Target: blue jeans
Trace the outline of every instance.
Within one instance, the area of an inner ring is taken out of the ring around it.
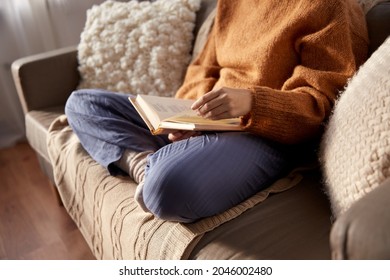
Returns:
[[[154,151],[148,158],[143,194],[145,205],[156,216],[163,219],[184,222],[190,222],[220,213],[238,204],[271,184],[285,173],[288,163],[288,158],[282,146],[246,132],[228,132],[208,133],[184,140],[171,143],[165,135],[153,136],[128,100],[128,95],[98,90],[80,90],[72,93],[66,104],[66,114],[70,125],[79,138],[82,145],[92,158],[108,169],[111,174],[115,175],[118,171],[114,164],[122,155],[125,149],[136,151]]]

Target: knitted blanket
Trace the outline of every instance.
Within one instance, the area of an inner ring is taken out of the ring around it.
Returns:
[[[113,177],[87,154],[68,125],[66,116],[64,115],[55,120],[49,129],[48,144],[48,150],[53,166],[55,180],[64,206],[79,228],[97,259],[186,259],[203,234],[236,217],[267,198],[270,194],[284,191],[299,183],[302,177],[297,170],[286,177],[279,180],[267,189],[258,193],[240,204],[218,215],[204,219],[192,224],[186,224],[164,221],[156,218],[152,215],[141,210],[133,199],[136,185],[129,177]]]

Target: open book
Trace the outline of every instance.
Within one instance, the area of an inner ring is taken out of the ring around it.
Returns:
[[[166,134],[173,131],[182,130],[207,131],[238,131],[242,130],[239,118],[226,119],[220,120],[211,120],[198,116],[195,111],[190,108],[194,101],[195,100],[178,99],[174,98],[144,95],[138,95],[134,98],[130,97],[128,98],[153,134]]]

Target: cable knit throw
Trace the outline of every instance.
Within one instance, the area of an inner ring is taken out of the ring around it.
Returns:
[[[191,51],[193,40],[193,29],[195,24],[196,12],[200,7],[200,0],[159,0],[152,2],[146,1],[140,2],[136,1],[124,2],[107,1],[99,5],[93,6],[87,13],[87,19],[78,48],[79,71],[83,79],[78,88],[98,88],[127,93],[167,96],[173,96],[182,81],[187,66],[191,58]]]
[[[321,144],[321,157],[326,183],[326,189],[329,195],[334,214],[337,217],[345,211],[356,201],[372,190],[390,176],[390,37],[368,60],[351,80],[336,104],[333,115],[331,117]]]

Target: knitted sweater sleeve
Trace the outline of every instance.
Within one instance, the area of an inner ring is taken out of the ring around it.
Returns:
[[[331,20],[331,21],[314,32],[300,36],[295,42],[295,49],[300,55],[300,63],[296,65],[290,77],[286,80],[281,89],[277,90],[271,88],[259,86],[253,88],[253,103],[251,112],[242,118],[242,124],[247,131],[286,144],[294,144],[303,142],[319,136],[323,129],[323,124],[329,116],[338,94],[366,57],[368,43],[366,38],[364,20],[354,22],[349,15],[342,11]]]

